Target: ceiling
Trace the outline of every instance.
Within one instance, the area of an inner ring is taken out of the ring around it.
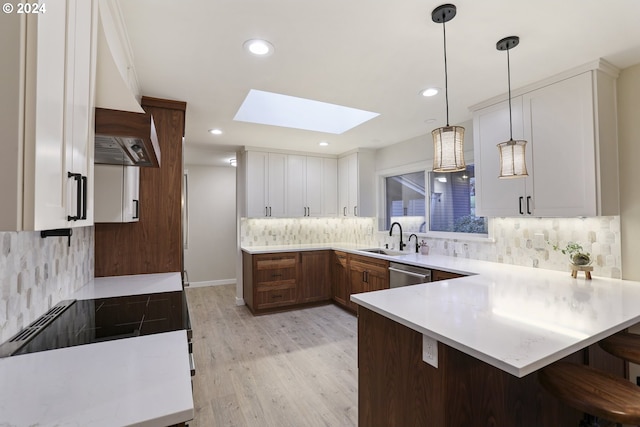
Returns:
[[[431,12],[441,1],[388,0],[119,0],[134,56],[134,65],[143,95],[187,101],[185,145],[187,163],[226,164],[240,146],[265,147],[310,152],[338,154],[360,147],[378,148],[428,134],[432,129],[446,124],[442,25],[431,21]],[[495,50],[497,40],[510,35],[520,36],[520,45],[510,52],[512,88],[517,88],[602,57],[622,69],[640,62],[640,0],[458,0],[456,17],[446,25],[449,84],[450,124],[459,124],[472,118],[467,107],[507,91],[506,53]],[[300,97],[381,113],[375,118],[340,135],[232,121],[250,88]],[[263,38],[275,45],[275,52],[266,58],[252,57],[242,48],[246,39]],[[418,91],[433,86],[443,89],[437,95],[426,99]],[[224,133],[215,137],[207,131],[219,127]],[[320,141],[330,142],[325,148],[318,145]]]

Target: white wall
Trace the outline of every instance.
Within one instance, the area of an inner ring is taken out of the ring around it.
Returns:
[[[184,262],[192,286],[196,286],[234,283],[236,279],[236,183],[236,168],[194,165],[184,165],[188,175],[188,245],[184,253]]]
[[[640,264],[637,257],[640,252],[640,122],[640,63],[622,71],[618,79],[617,93],[618,99],[619,166],[620,182],[620,199],[622,246],[623,278],[640,281]]]

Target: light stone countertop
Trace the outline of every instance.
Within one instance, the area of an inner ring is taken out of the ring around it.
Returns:
[[[182,281],[180,272],[173,272],[169,273],[160,273],[133,275],[102,277],[97,277],[90,281],[72,295],[72,298],[81,300],[145,294],[178,291],[182,290]]]
[[[186,331],[185,330],[64,348],[10,357],[0,359],[0,425],[5,426],[142,426],[165,426],[177,424],[192,419],[194,415]]]
[[[628,327],[640,322],[640,282],[593,276],[593,280],[586,280],[581,272],[576,279],[571,277],[569,268],[564,272],[437,255],[423,255],[412,253],[396,256],[361,253],[355,245],[324,244],[323,249],[341,250],[396,262],[470,275],[462,278],[352,295],[351,300],[364,307],[518,377],[522,377]],[[242,248],[253,253],[278,252],[262,248]],[[279,251],[298,250],[290,246],[279,246]]]
[[[168,426],[188,421],[194,418],[194,406],[192,393],[187,334],[185,330],[176,331],[70,347],[15,356],[0,359],[0,426],[54,425],[59,426]],[[160,273],[128,276],[95,278],[71,296],[76,299],[89,299],[174,291],[182,291],[181,273]]]

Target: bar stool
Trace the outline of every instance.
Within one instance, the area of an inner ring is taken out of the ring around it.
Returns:
[[[538,378],[540,383],[547,391],[566,404],[587,414],[617,423],[621,427],[623,423],[640,425],[640,387],[624,379],[588,366],[564,362],[557,362],[542,369],[539,373]],[[587,418],[581,422],[579,426],[598,426],[597,418],[595,420]]]
[[[599,344],[602,349],[613,355],[630,362],[640,364],[640,335],[625,332],[621,332],[600,341]]]

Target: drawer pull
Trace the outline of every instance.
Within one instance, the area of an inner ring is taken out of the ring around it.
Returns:
[[[272,297],[270,298],[274,299],[278,298],[282,298],[284,296],[281,294],[275,294],[270,296]]]
[[[281,277],[284,275],[282,274],[274,274],[276,273],[272,274],[272,277]]]

